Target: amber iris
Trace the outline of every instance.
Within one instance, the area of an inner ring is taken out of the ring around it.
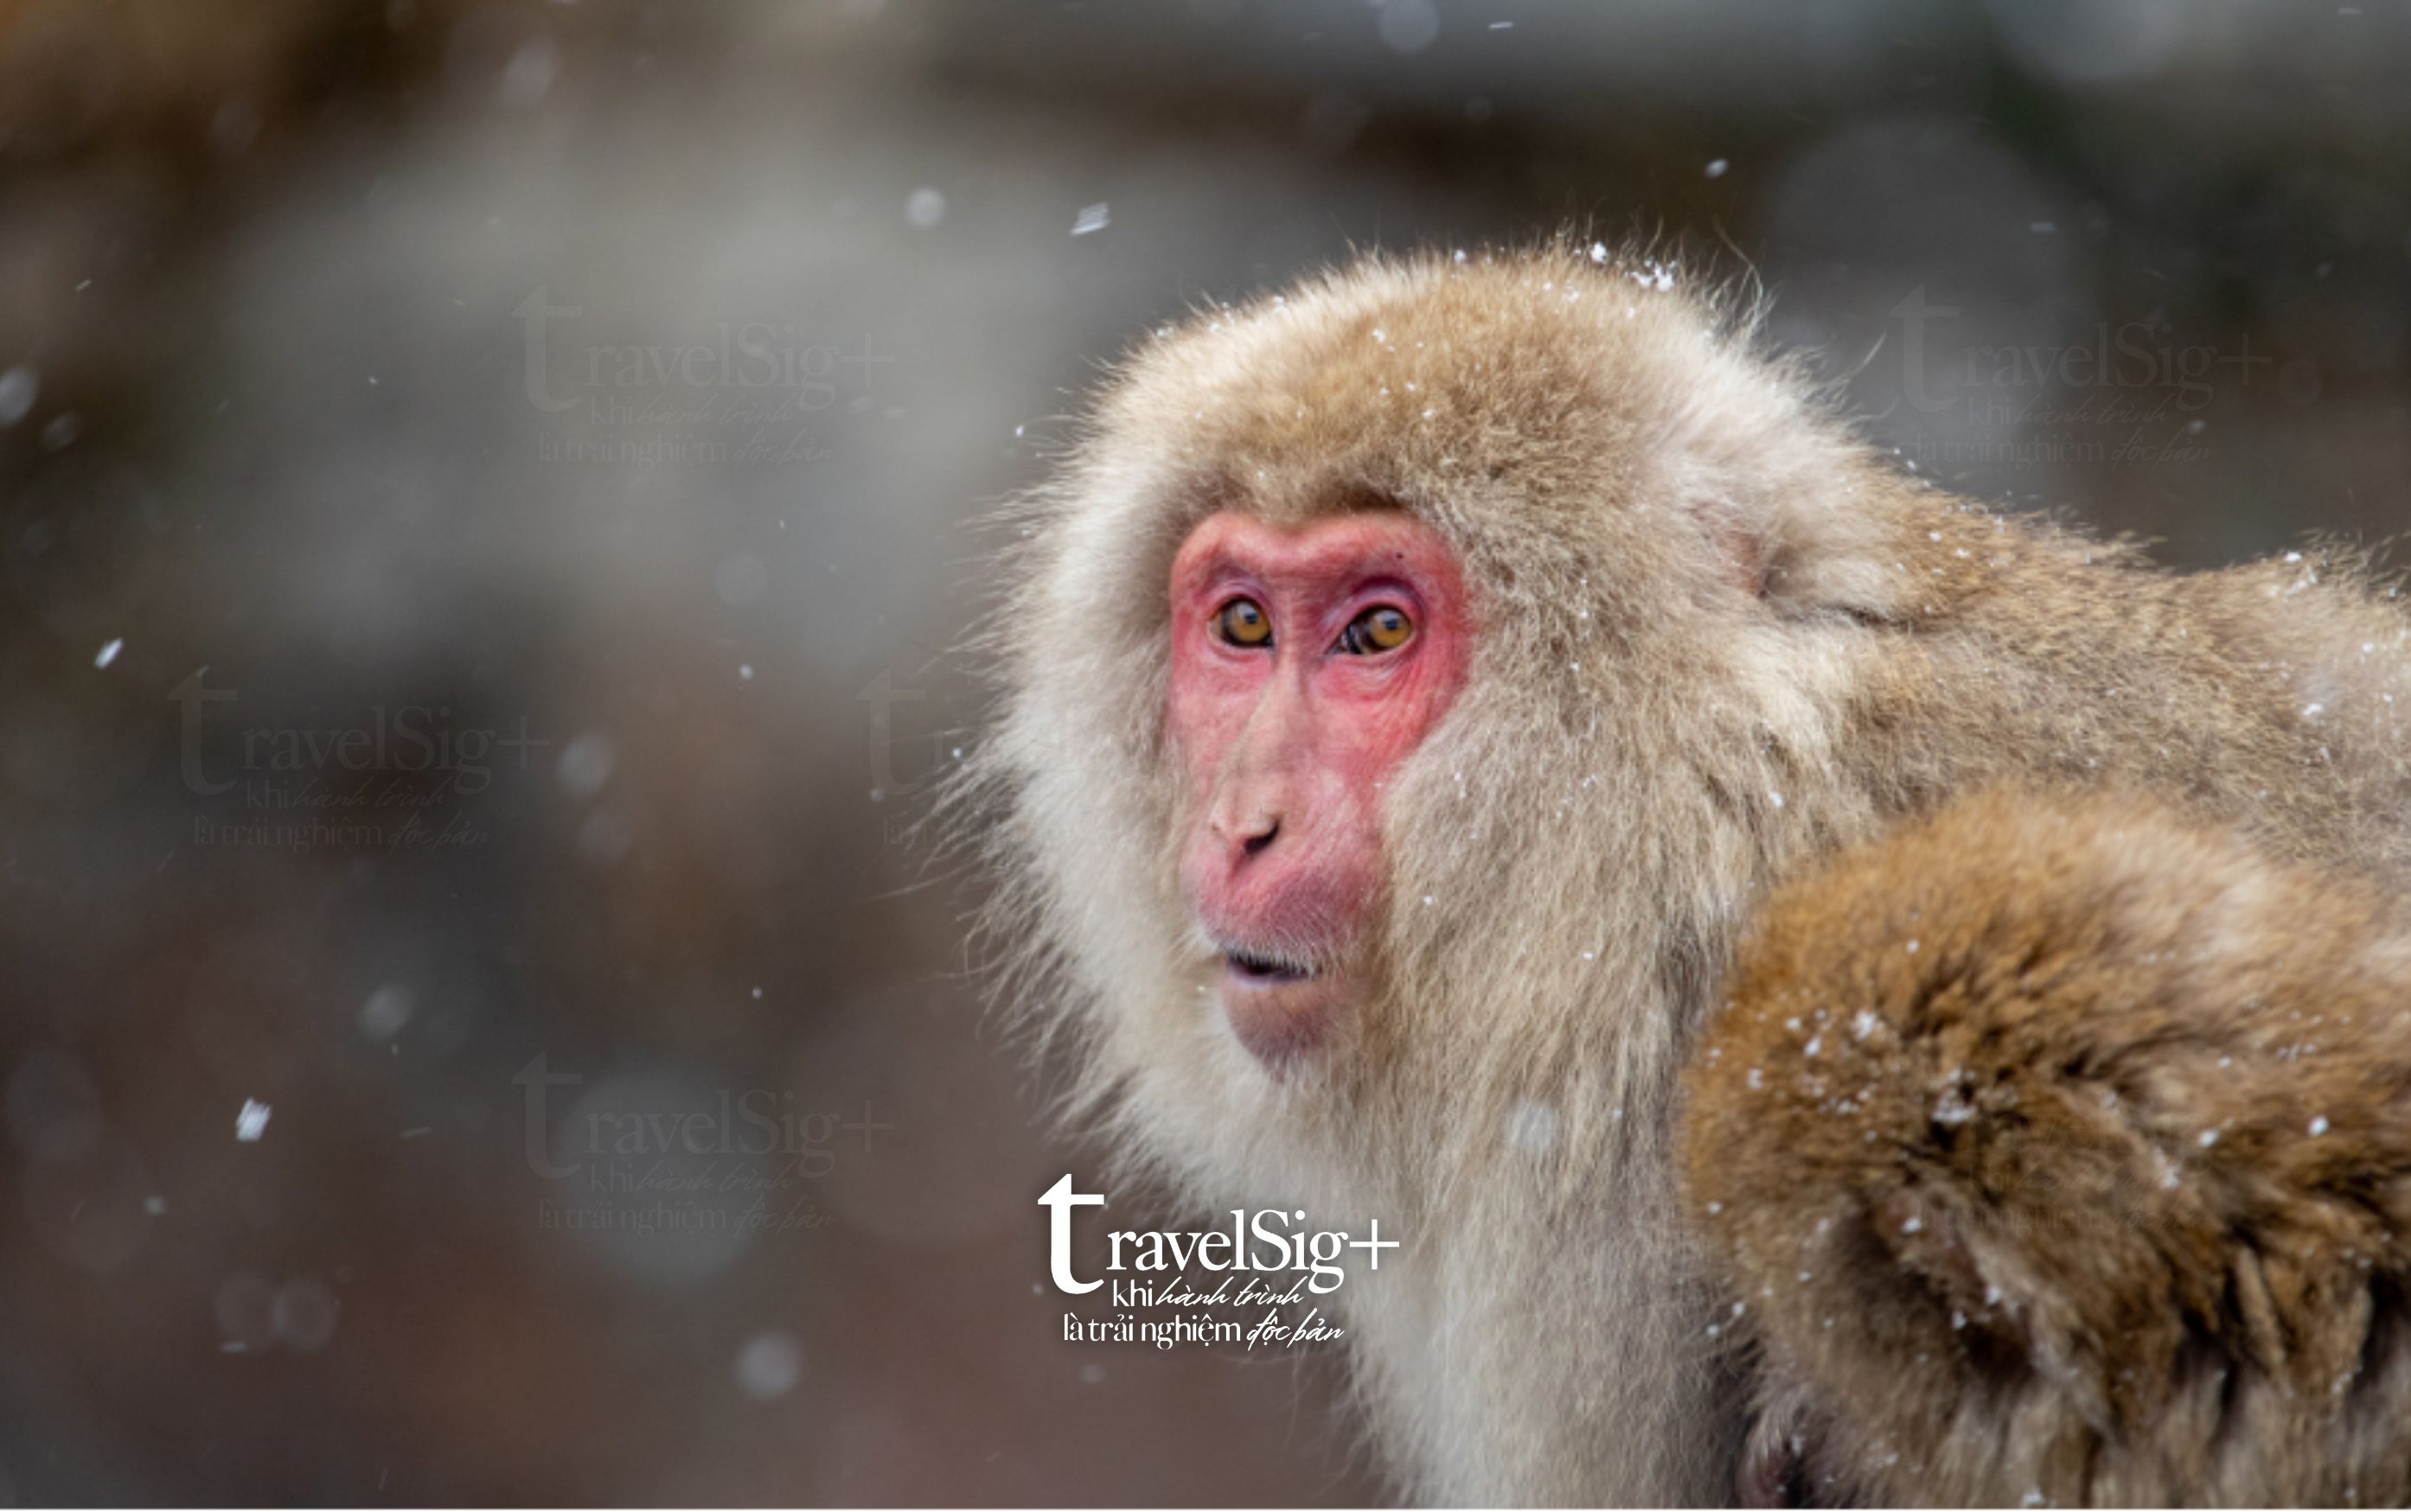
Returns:
[[[1406,644],[1414,634],[1414,623],[1403,611],[1390,605],[1380,605],[1366,610],[1349,624],[1340,637],[1338,648],[1351,654],[1368,655],[1395,650]]]
[[[1262,605],[1251,599],[1241,597],[1229,601],[1216,614],[1215,622],[1218,634],[1227,644],[1247,647],[1267,647],[1272,641],[1272,628],[1269,617]]]

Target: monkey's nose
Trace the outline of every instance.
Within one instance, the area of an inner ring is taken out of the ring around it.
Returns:
[[[1268,812],[1251,811],[1234,815],[1220,816],[1213,821],[1213,829],[1235,862],[1253,857],[1271,846],[1281,827],[1279,816]]]

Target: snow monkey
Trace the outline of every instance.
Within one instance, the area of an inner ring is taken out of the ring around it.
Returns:
[[[1285,1208],[1405,1241],[1336,1292],[1365,1423],[1404,1492],[1432,1502],[1712,1504],[1741,1494],[2242,1498],[2404,1494],[2405,1397],[2411,964],[2381,905],[2411,870],[2411,618],[2347,555],[2174,576],[2128,549],[1934,490],[1854,435],[1799,369],[1755,349],[1749,311],[1644,261],[1563,243],[1517,254],[1379,258],[1156,332],[1107,384],[1053,479],[1026,499],[987,639],[1002,694],[955,800],[981,818],[1000,889],[988,932],[1012,956],[1002,987],[1082,1068],[1074,1107],[1138,1175],[1208,1207]]]

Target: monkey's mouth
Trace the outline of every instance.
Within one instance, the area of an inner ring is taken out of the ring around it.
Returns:
[[[1325,1042],[1347,998],[1350,973],[1347,956],[1337,952],[1325,955],[1308,943],[1262,938],[1241,938],[1200,928],[1199,941],[1221,967],[1216,997],[1237,1041],[1277,1077],[1286,1074],[1287,1068]]]
[[[1345,972],[1338,962],[1319,961],[1253,944],[1243,947],[1224,940],[1220,952],[1223,965],[1220,999],[1229,1027],[1241,1044],[1277,1078],[1328,1040],[1344,997]]]
[[[1310,965],[1237,950],[1225,952],[1224,958],[1229,974],[1239,981],[1268,985],[1308,981],[1319,973]]]

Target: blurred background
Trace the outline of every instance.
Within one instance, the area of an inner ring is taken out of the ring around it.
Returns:
[[[981,708],[949,645],[968,628],[987,543],[970,522],[1042,470],[1083,389],[1137,331],[1366,248],[1516,241],[1570,223],[1610,242],[1650,237],[1680,278],[1754,277],[1775,297],[1771,339],[1817,351],[1846,400],[1907,464],[1980,498],[2150,536],[2185,566],[2284,549],[2316,529],[2378,541],[2411,520],[2411,16],[2401,5],[2174,0],[1727,5],[1678,0],[821,0],[613,5],[601,0],[0,0],[0,1494],[37,1502],[1352,1502],[1382,1495],[1327,1417],[1331,1368],[1061,1342],[1036,1194],[1094,1156],[1050,1131],[1046,1081],[979,1010],[960,916],[977,899],[906,834]]]

